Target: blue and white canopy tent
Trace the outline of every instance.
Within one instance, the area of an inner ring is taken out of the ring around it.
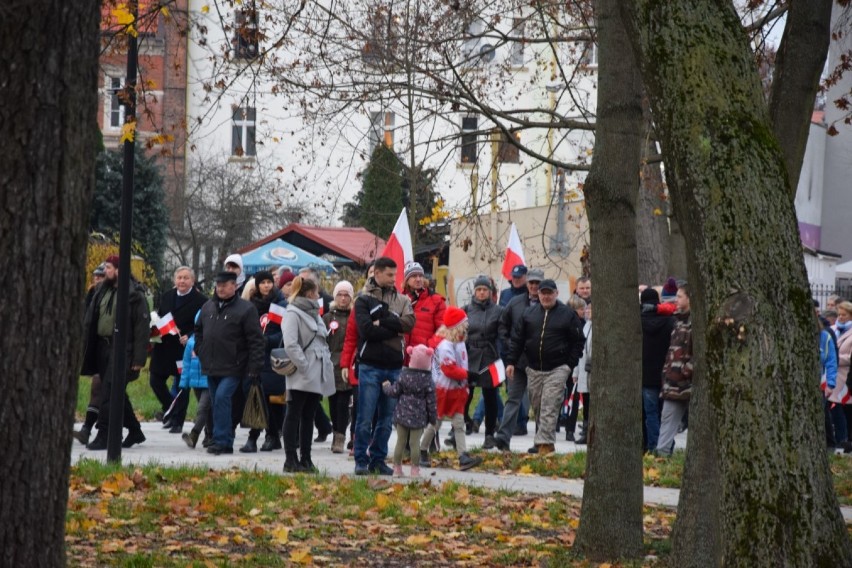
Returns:
[[[323,272],[330,273],[335,271],[334,266],[329,262],[280,239],[276,239],[257,248],[243,254],[244,271],[249,276],[261,270],[272,270],[281,266],[288,266],[295,272],[305,267],[311,267]]]

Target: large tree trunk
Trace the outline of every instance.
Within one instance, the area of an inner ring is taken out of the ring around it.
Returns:
[[[774,131],[782,147],[793,198],[796,192],[808,137],[814,100],[824,66],[830,41],[830,24],[833,0],[790,1],[783,37],[777,53],[770,96],[769,110]]]
[[[610,560],[641,555],[643,542],[642,525],[643,488],[641,450],[641,396],[637,378],[641,373],[640,355],[641,337],[636,285],[638,276],[635,222],[635,209],[638,190],[643,130],[640,75],[628,54],[631,48],[616,0],[598,0],[595,4],[595,14],[599,35],[599,62],[597,124],[593,162],[585,186],[586,204],[589,217],[592,271],[597,297],[606,299],[597,303],[594,313],[593,371],[590,383],[592,405],[585,489],[576,544],[589,558]]]
[[[0,90],[0,138],[4,143],[0,159],[0,257],[4,262],[6,284],[3,319],[6,332],[0,335],[0,445],[5,451],[0,463],[0,563],[4,566],[64,566],[64,532],[70,456],[82,337],[81,324],[89,204],[94,183],[97,125],[98,3],[70,3],[63,0],[40,0],[0,9]]]
[[[673,201],[686,231],[693,298],[696,355],[707,377],[703,385],[717,436],[720,498],[720,564],[734,566],[852,566],[852,548],[840,513],[825,452],[814,318],[785,161],[772,129],[760,82],[737,14],[731,5],[711,0],[688,2],[632,1],[633,33],[667,160]]]

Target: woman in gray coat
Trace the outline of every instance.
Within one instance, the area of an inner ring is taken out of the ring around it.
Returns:
[[[287,377],[287,405],[284,423],[284,441],[286,460],[284,466],[284,472],[315,472],[316,468],[311,460],[314,415],[323,396],[329,396],[335,392],[335,381],[327,338],[327,330],[319,314],[319,289],[313,281],[296,277],[293,281],[292,292],[282,324],[282,342],[288,356],[296,367],[296,371]],[[297,459],[297,446],[300,454]]]

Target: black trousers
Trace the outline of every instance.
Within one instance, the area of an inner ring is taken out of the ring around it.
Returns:
[[[284,422],[284,446],[287,453],[294,452],[299,449],[301,459],[308,459],[311,455],[311,448],[313,437],[313,430],[314,416],[319,406],[321,394],[292,390],[289,394]]]
[[[114,383],[112,379],[113,375],[111,367],[112,349],[111,341],[99,340],[97,352],[98,370],[102,380],[100,405],[97,422],[97,428],[106,434],[109,422],[111,391]],[[133,433],[142,429],[135,415],[131,401],[125,392],[123,408],[123,426]]]
[[[352,390],[338,391],[329,397],[329,407],[333,429],[335,433],[345,434],[349,424],[349,406],[352,394]]]
[[[172,403],[173,397],[167,383],[171,375],[159,373],[151,371],[149,379],[149,384],[154,394],[160,403],[164,413]],[[181,419],[179,423],[183,424],[183,419]],[[185,417],[185,410],[184,412],[184,419]]]

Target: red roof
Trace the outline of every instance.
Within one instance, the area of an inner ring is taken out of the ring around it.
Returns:
[[[238,252],[245,253],[276,239],[280,238],[291,243],[292,240],[286,236],[295,234],[311,241],[333,254],[347,258],[361,265],[369,263],[385,248],[386,241],[361,227],[315,227],[297,223],[293,223],[280,230],[242,248]],[[318,255],[324,253],[310,250],[298,243],[292,243]]]

